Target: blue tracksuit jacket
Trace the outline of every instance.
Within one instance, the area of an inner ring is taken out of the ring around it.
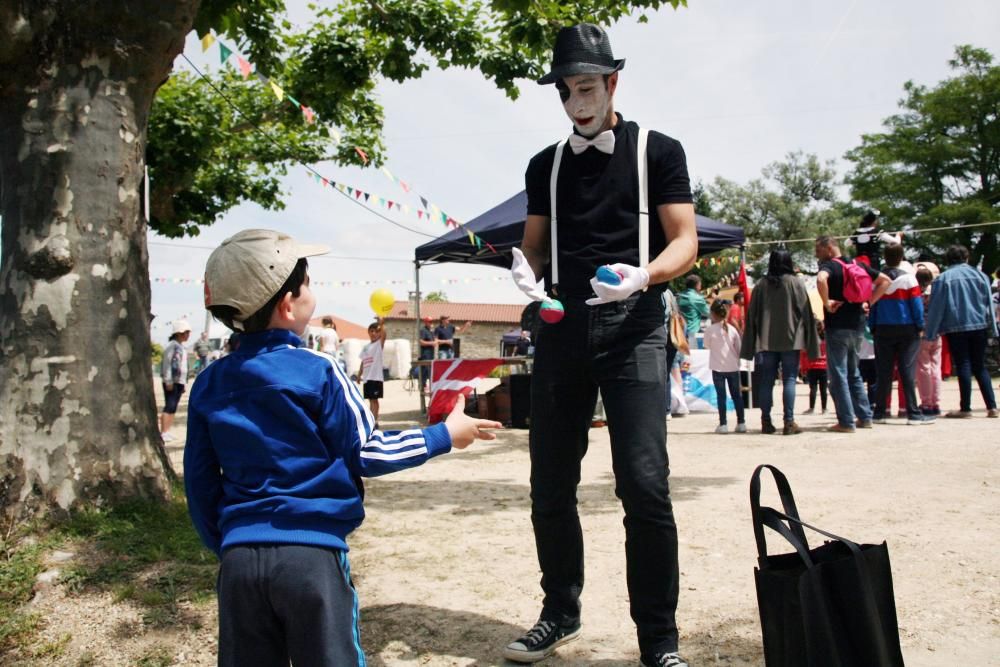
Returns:
[[[192,521],[204,544],[217,554],[232,545],[269,543],[302,544],[347,550],[346,536],[363,521],[364,510],[356,478],[384,474],[419,465],[432,457],[450,451],[451,439],[444,424],[395,432],[374,431],[374,420],[358,390],[331,356],[302,347],[299,337],[283,329],[241,336],[240,349],[208,366],[198,377],[190,394],[187,440],[184,455],[184,481]]]

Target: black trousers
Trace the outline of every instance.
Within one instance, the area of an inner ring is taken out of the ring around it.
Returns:
[[[564,299],[565,317],[559,324],[541,324],[533,369],[530,442],[532,519],[544,593],[542,619],[567,624],[580,619],[580,595],[584,582],[584,548],[576,496],[582,460],[588,448],[588,433],[599,387],[607,416],[616,489],[625,511],[627,578],[632,617],[636,625],[640,649],[646,657],[657,651],[677,649],[675,613],[678,595],[677,535],[669,492],[665,418],[666,336],[663,304],[659,292],[651,290],[621,302],[591,307],[578,300]]]
[[[219,666],[224,667],[288,667],[290,659],[294,667],[346,667],[367,665],[360,644],[357,595],[353,587],[346,553],[340,550],[302,545],[242,545],[229,548],[223,552],[218,581],[219,627]]]
[[[918,417],[921,413],[917,397],[915,377],[917,355],[919,351],[919,337],[916,333],[897,335],[881,335],[877,333],[873,337],[875,347],[877,374],[875,402],[872,407],[874,418],[884,418],[886,414],[886,406],[891,391],[894,366],[898,367],[899,376],[906,400],[908,417]]]
[[[952,357],[953,372],[958,378],[960,394],[960,411],[971,411],[972,378],[975,377],[986,405],[987,409],[995,409],[997,404],[989,373],[985,363],[985,353],[988,342],[987,328],[977,330],[947,333],[947,337]]]
[[[809,408],[814,410],[817,394],[817,386],[819,390],[821,401],[821,408],[826,411],[827,405],[827,386],[828,378],[826,369],[809,369],[807,372],[807,378],[809,385]]]

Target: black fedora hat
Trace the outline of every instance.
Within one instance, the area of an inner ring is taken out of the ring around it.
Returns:
[[[582,74],[611,74],[623,68],[625,59],[614,60],[609,39],[604,30],[597,25],[583,23],[570,27],[562,28],[558,33],[553,51],[552,71],[536,81],[540,84],[550,84],[566,77]]]

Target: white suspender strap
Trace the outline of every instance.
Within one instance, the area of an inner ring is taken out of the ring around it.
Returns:
[[[639,221],[639,267],[646,267],[649,262],[649,220],[648,199],[647,151],[648,129],[639,128],[637,150],[638,186],[639,184],[638,199]]]
[[[563,152],[567,141],[565,138],[556,145],[550,180],[550,240],[551,262],[551,283],[553,287],[557,286],[559,281],[558,264],[557,221],[557,192],[558,176]]]

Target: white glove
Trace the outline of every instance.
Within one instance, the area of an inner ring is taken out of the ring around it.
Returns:
[[[546,297],[544,290],[540,287],[536,278],[534,272],[521,250],[516,247],[512,249],[513,259],[511,271],[512,277],[518,288],[534,301],[543,301]]]
[[[593,290],[597,297],[586,300],[586,304],[592,306],[626,299],[634,293],[645,288],[649,282],[649,275],[646,269],[619,263],[608,267],[622,276],[622,282],[616,286],[601,282],[595,277],[591,278],[590,283]]]

